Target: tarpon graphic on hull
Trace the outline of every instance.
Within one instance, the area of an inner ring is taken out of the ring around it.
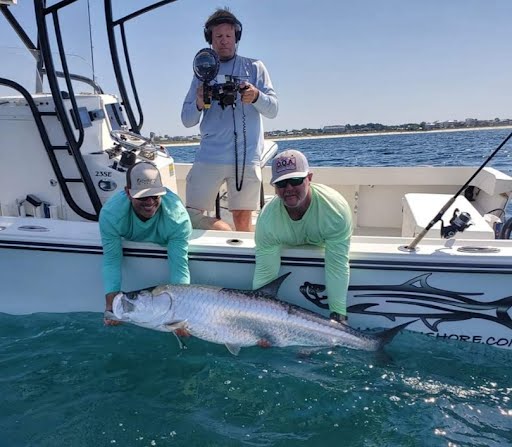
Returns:
[[[428,284],[428,279],[433,273],[425,273],[401,284],[395,285],[366,285],[350,286],[348,291],[353,292],[353,299],[363,299],[367,302],[352,305],[347,308],[348,313],[352,313],[376,316],[381,316],[393,321],[400,317],[407,317],[420,319],[430,330],[438,332],[440,324],[444,322],[464,321],[474,318],[482,319],[496,323],[512,329],[512,320],[509,312],[512,306],[512,296],[489,302],[476,301],[470,296],[482,296],[483,293],[458,292],[436,288]],[[306,282],[300,289],[301,293],[311,302],[321,308],[327,308],[327,295],[318,295],[326,289],[323,285],[313,284]],[[372,298],[376,302],[369,302]]]

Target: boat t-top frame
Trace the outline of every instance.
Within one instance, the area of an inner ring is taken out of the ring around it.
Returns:
[[[84,140],[84,123],[77,102],[72,81],[79,81],[92,87],[95,93],[103,94],[101,87],[93,80],[84,76],[71,73],[68,64],[61,29],[59,12],[80,0],[63,0],[47,7],[47,0],[34,0],[37,34],[36,45],[31,39],[6,5],[0,5],[0,11],[36,60],[37,79],[35,93],[42,93],[43,80],[45,75],[56,107],[54,112],[40,112],[32,95],[21,85],[10,79],[0,78],[0,84],[18,91],[26,99],[53,169],[66,201],[75,213],[86,220],[98,220],[102,204],[94,185],[80,150]],[[125,29],[125,23],[139,16],[177,0],[164,0],[145,7],[117,20],[113,18],[112,0],[104,0],[106,24],[112,63],[118,88],[129,123],[130,131],[140,134],[143,123],[143,113],[135,83],[128,48]],[[66,145],[52,145],[42,118],[46,115],[56,116],[62,128],[66,141]],[[83,183],[95,213],[87,212],[75,201],[67,185],[73,183]],[[74,158],[79,177],[65,177],[57,159],[56,151],[66,150]],[[120,62],[115,27],[120,29],[125,64],[131,90],[131,97],[128,91]],[[55,38],[62,71],[56,70],[50,37],[50,33]],[[58,78],[64,78],[67,91],[61,91]],[[136,120],[131,98],[134,98],[138,115]],[[68,114],[64,100],[69,100],[71,107]]]

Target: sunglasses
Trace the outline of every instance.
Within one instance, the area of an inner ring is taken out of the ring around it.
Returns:
[[[301,185],[306,177],[294,177],[296,178],[291,178],[279,181],[274,183],[274,186],[280,189],[284,188],[289,184],[294,187]]]
[[[136,198],[136,200],[143,202],[151,200],[155,201],[159,199],[161,197],[158,195],[154,195],[156,196],[149,196],[140,198]]]

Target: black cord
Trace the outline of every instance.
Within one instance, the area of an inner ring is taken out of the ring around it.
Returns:
[[[501,216],[504,216],[506,213],[504,209],[502,208],[498,208],[491,210],[484,214],[494,213],[493,212],[499,211],[501,212]]]
[[[243,102],[241,100],[242,114],[242,120],[243,142],[244,147],[243,156],[243,162],[241,175],[239,180],[238,153],[238,138],[236,126],[235,111],[236,100],[232,106],[233,127],[234,131],[234,140],[235,162],[235,172],[236,190],[241,191],[243,184],[245,172],[246,158],[247,153],[246,118]],[[233,64],[231,76],[232,78],[234,72],[236,61],[238,56],[239,55],[235,54],[235,58]]]
[[[243,129],[242,127],[243,135],[243,160],[241,176],[239,182],[238,154],[238,141],[236,126],[235,113],[235,109],[233,106],[233,116],[234,134],[235,166],[235,170],[236,190],[241,191],[243,184],[245,172],[246,161],[247,151],[246,128],[246,117],[243,103],[241,104],[242,110],[242,119]]]

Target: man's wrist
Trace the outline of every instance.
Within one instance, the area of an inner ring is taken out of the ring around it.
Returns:
[[[118,292],[111,292],[106,294],[105,297],[105,309],[111,311],[113,307],[113,301],[116,295],[120,293],[120,291],[116,291]]]
[[[347,319],[347,316],[336,312],[331,312],[330,315],[330,319],[339,323],[346,323]]]

